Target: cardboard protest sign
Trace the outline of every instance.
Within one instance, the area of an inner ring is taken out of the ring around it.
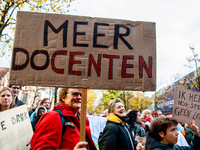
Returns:
[[[100,18],[95,18],[80,16],[42,13],[24,12],[17,12],[17,20],[15,33],[10,76],[10,84],[20,85],[37,86],[77,87],[99,89],[125,90],[144,91],[155,91],[156,87],[156,44],[155,23],[151,22],[145,22]]]
[[[30,148],[30,141],[33,134],[33,132],[29,117],[26,105],[24,105],[18,107],[1,112],[0,113],[0,150],[29,150]]]
[[[141,145],[145,146],[146,140],[146,138],[140,137],[138,137],[137,140],[137,142],[143,144]]]
[[[195,124],[198,126],[200,126],[200,93],[199,93],[184,89],[180,87],[176,87],[175,89],[174,98],[173,112],[172,114],[173,118],[175,118],[179,121],[181,122],[190,124],[193,121],[191,120],[195,120]]]

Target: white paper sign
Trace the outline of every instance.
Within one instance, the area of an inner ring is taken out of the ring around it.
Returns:
[[[30,141],[33,134],[33,132],[29,117],[26,105],[23,105],[18,107],[1,112],[0,113],[0,150],[29,150],[30,148]]]

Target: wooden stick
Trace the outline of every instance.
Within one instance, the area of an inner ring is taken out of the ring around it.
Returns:
[[[86,115],[87,101],[87,88],[82,88],[82,92],[81,107],[81,112],[80,127],[80,142],[81,142],[85,141],[86,135]]]

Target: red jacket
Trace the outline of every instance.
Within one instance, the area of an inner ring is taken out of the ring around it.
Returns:
[[[72,150],[79,141],[80,133],[80,119],[77,118],[74,114],[71,108],[67,104],[63,103],[61,103],[61,104],[54,107],[54,110],[58,109],[63,111],[63,116],[67,116],[67,122],[70,122],[74,124],[76,128],[70,127],[72,126],[67,126],[65,132],[62,137],[62,126],[61,119],[59,113],[55,111],[48,112],[43,115],[36,126],[36,131],[35,131],[30,143],[31,145],[31,150],[39,150],[43,149],[54,150]],[[86,120],[86,139],[88,143],[89,150],[96,150],[96,148],[91,136],[91,130],[90,132],[89,121],[87,117]],[[80,117],[80,111],[79,113],[78,111],[79,115]]]

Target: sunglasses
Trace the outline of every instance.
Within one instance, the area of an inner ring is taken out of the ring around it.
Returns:
[[[75,97],[76,97],[80,96],[81,98],[82,94],[83,93],[73,92],[72,90],[71,95]]]

